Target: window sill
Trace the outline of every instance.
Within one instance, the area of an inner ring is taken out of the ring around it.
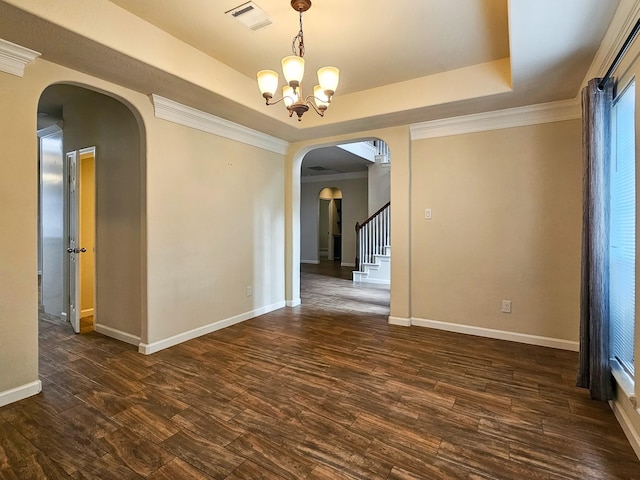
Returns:
[[[629,400],[635,409],[639,408],[635,391],[634,379],[621,367],[617,360],[613,359],[611,361],[611,368],[612,374],[618,386]]]

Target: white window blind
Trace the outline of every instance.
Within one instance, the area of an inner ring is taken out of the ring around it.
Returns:
[[[617,99],[612,110],[612,146],[610,188],[610,337],[611,356],[616,359],[633,379],[634,373],[635,284],[635,107],[635,84],[633,81]]]

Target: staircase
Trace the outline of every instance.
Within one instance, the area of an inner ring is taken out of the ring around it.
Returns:
[[[357,270],[352,272],[354,283],[371,283],[385,285],[390,285],[390,265],[391,257],[390,234],[390,203],[388,203],[361,224],[356,223],[356,266]]]

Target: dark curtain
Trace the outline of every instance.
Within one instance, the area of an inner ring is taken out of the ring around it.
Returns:
[[[591,398],[598,400],[610,400],[613,393],[609,354],[609,235],[608,229],[609,207],[609,167],[611,135],[610,130],[610,122],[613,86],[610,80],[602,90],[598,89],[599,79],[592,79],[582,91],[583,135],[583,210],[580,327],[580,341],[579,370],[577,385],[589,389]]]

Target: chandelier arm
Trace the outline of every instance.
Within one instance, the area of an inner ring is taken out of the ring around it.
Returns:
[[[319,110],[313,102],[308,99],[313,98],[318,98],[313,96],[309,96],[305,99],[305,103],[308,105],[310,105],[313,109],[319,116],[324,117],[324,110]]]
[[[290,98],[291,99],[295,102],[295,101],[296,100],[289,96],[284,96],[279,99],[273,102],[270,102],[270,99],[271,101],[273,97],[266,98],[266,105],[271,106],[271,105],[275,105],[281,102],[286,98]]]
[[[331,98],[326,99],[326,100],[313,95],[310,95],[305,98],[305,102],[309,102],[310,100],[308,99],[315,99],[321,102],[323,102],[329,104],[331,103]]]

